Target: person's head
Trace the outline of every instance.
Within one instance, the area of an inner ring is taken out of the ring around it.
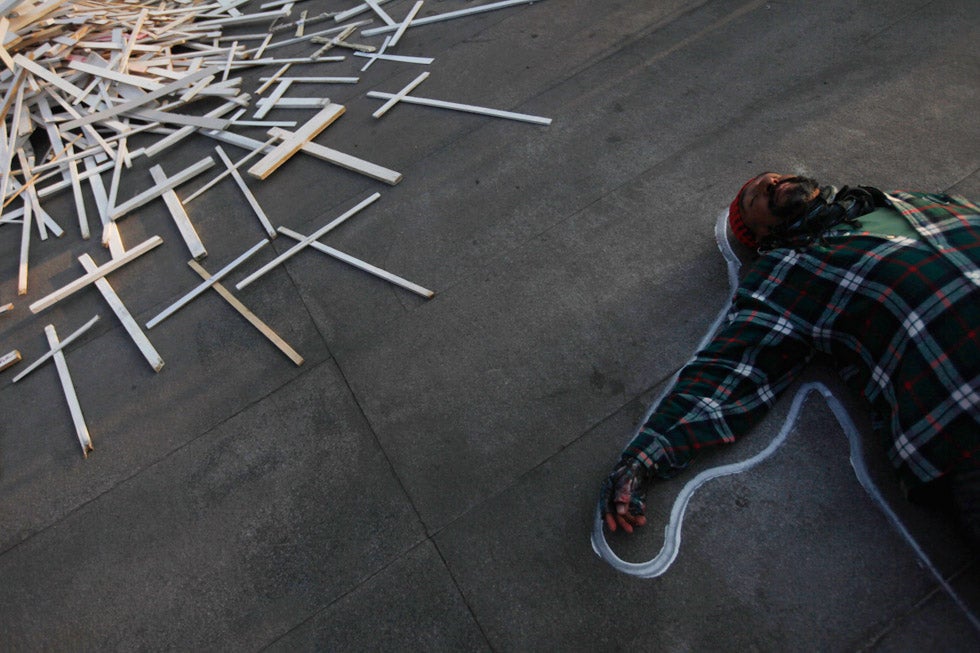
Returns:
[[[814,180],[806,177],[765,172],[751,179],[743,185],[729,208],[729,224],[736,238],[745,245],[753,249],[757,247],[759,242],[771,233],[772,228],[777,225],[790,222],[803,216],[809,203],[820,194],[819,184]]]

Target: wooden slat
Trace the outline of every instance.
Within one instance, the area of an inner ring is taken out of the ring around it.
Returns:
[[[367,176],[390,185],[397,185],[403,178],[401,173],[313,142],[307,142],[302,145],[302,152],[347,169]],[[267,133],[271,136],[286,139],[293,134],[281,128],[272,128]]]
[[[145,94],[140,98],[119,104],[102,111],[89,114],[63,124],[62,129],[71,129],[109,118],[130,111],[171,93],[175,92],[200,79],[217,74],[220,70],[208,68],[187,75],[176,81],[166,85],[154,91]]]
[[[207,252],[194,226],[191,222],[179,198],[172,189],[168,189],[163,192],[162,196],[175,223],[191,254],[194,259],[200,259],[207,256]],[[153,179],[157,184],[165,184],[168,179],[161,166],[155,165],[150,168],[150,172]]]
[[[315,241],[310,243],[310,246],[330,256],[387,281],[420,295],[428,299],[434,296],[434,292],[399,276],[394,274],[328,246],[320,242]],[[306,237],[301,234],[285,227],[280,227],[279,231],[295,240],[301,241]]]
[[[122,204],[115,207],[110,207],[108,215],[111,220],[117,220],[123,217],[131,211],[162,195],[166,191],[172,189],[216,164],[211,157],[207,157],[178,173],[156,184],[152,187],[128,200]]]
[[[158,373],[164,365],[164,361],[137,323],[107,280],[103,278],[95,282],[96,287],[102,295],[153,370]],[[98,267],[90,255],[84,254],[77,258],[87,272],[92,272]]]
[[[374,193],[351,209],[305,238],[261,268],[235,285],[239,291],[294,255],[314,241],[318,239],[381,197],[379,193]]]
[[[90,436],[74,387],[58,338],[57,333],[53,325],[48,324],[43,328],[50,348],[52,348],[54,360],[57,371],[70,412],[79,442],[85,457],[93,448]]]
[[[99,320],[99,316],[97,314],[86,323],[60,342],[55,348],[51,349],[33,362],[12,379],[12,383],[16,383],[45,362],[56,353],[82,335],[89,329]]]
[[[162,237],[154,236],[127,251],[125,255],[100,266],[96,270],[73,281],[30,305],[31,312],[36,314],[48,307],[84,288],[98,279],[121,267],[163,243]]]
[[[215,291],[258,330],[284,354],[298,366],[305,361],[295,350],[251,311],[222,284],[215,282],[210,286]],[[188,265],[207,282],[211,280],[211,275],[195,261],[188,261]]]
[[[235,165],[229,158],[220,146],[216,146],[216,151],[229,172],[255,213],[267,234],[270,238],[275,238],[277,233],[260,205],[237,170]]]
[[[318,113],[294,133],[293,138],[283,141],[268,154],[253,165],[248,171],[250,175],[262,179],[266,178],[302,147],[303,143],[310,141],[342,115],[346,109],[343,105],[335,104],[330,104]]]

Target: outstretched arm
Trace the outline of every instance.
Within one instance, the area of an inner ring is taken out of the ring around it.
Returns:
[[[741,291],[729,321],[701,351],[683,368],[671,389],[624,451],[618,464],[602,485],[600,505],[606,525],[612,531],[622,528],[628,532],[645,523],[645,489],[652,478],[669,478],[685,467],[702,448],[732,441],[761,419],[778,396],[796,377],[813,352],[805,323]]]

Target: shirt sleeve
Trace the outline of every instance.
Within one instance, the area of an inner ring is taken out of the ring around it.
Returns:
[[[702,448],[733,441],[761,419],[776,399],[797,376],[814,351],[806,328],[788,314],[784,315],[767,303],[740,289],[727,322],[704,348],[682,369],[672,387],[655,409],[640,431],[623,452],[623,458],[639,460],[658,477],[669,477],[686,466]]]

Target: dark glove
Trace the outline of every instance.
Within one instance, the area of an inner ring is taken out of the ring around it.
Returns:
[[[602,484],[600,492],[600,506],[603,518],[610,531],[616,531],[618,525],[631,534],[634,527],[646,524],[645,509],[647,470],[639,460],[624,458]]]

